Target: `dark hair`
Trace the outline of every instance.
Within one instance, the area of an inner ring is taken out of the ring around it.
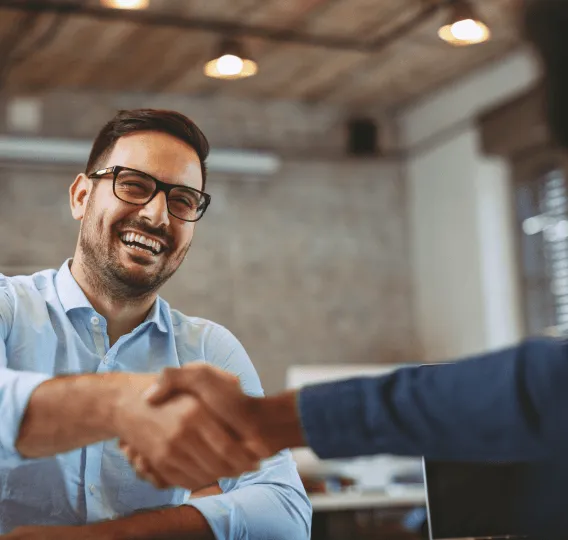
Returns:
[[[535,48],[542,61],[544,69],[544,83],[546,98],[546,111],[549,127],[552,135],[561,146],[568,149],[568,4],[568,0],[525,0],[524,18],[523,23],[525,35]]]
[[[195,150],[200,160],[203,183],[202,188],[205,188],[207,172],[206,161],[210,148],[206,137],[193,121],[180,113],[174,111],[151,109],[136,109],[134,110],[120,110],[100,131],[93,144],[86,168],[86,175],[90,174],[102,167],[102,163],[112,151],[119,138],[132,133],[144,131],[156,131],[169,134],[185,142]]]

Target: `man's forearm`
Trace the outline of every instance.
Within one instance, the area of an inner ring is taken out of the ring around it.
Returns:
[[[215,537],[205,518],[196,508],[189,506],[180,507],[149,511],[116,520],[103,522],[85,526],[87,538],[91,536],[105,540],[215,540]]]
[[[117,402],[123,398],[125,391],[134,390],[135,386],[146,380],[149,387],[154,376],[133,375],[122,373],[110,373],[57,377],[39,385],[33,393],[29,402],[20,427],[16,447],[23,456],[29,458],[45,457],[68,451],[117,436],[114,429],[114,416]]]

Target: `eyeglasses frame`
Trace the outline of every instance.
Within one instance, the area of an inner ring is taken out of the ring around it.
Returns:
[[[127,204],[138,206],[145,206],[153,200],[159,192],[164,192],[166,196],[166,201],[168,213],[177,219],[186,222],[197,222],[202,218],[211,202],[211,196],[207,193],[188,186],[177,184],[172,184],[161,181],[147,173],[130,167],[122,166],[112,166],[93,172],[87,176],[91,179],[103,179],[103,177],[112,173],[113,175],[113,194],[121,201]],[[124,200],[116,194],[116,181],[119,174],[124,170],[131,171],[147,177],[154,181],[156,188],[148,200],[143,203],[136,203]],[[198,194],[203,198],[203,202],[199,205],[198,212],[202,207],[202,212],[197,219],[191,220],[181,218],[171,212],[169,205],[169,193],[174,189],[179,187],[189,190]]]

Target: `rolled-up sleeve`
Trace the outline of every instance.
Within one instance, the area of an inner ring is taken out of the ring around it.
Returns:
[[[290,452],[286,450],[263,462],[261,469],[256,472],[247,474],[235,479],[221,479],[219,484],[224,493],[219,495],[198,499],[187,499],[186,504],[193,506],[201,512],[208,522],[218,540],[306,540],[310,538],[312,511],[311,505]],[[229,331],[222,327],[216,326],[210,337],[206,352],[207,361],[218,367],[238,376],[244,392],[255,397],[264,395],[258,374],[242,345]]]
[[[0,280],[0,419],[0,450],[2,457],[18,460],[23,459],[15,448],[21,423],[29,401],[32,394],[38,385],[50,378],[46,374],[16,371],[8,368],[7,346],[6,346],[13,320],[13,307],[8,290],[2,286],[2,280]]]
[[[219,484],[224,494],[193,500],[186,502],[200,511],[208,522],[218,540],[262,540],[266,539],[277,540],[306,540],[310,538],[312,510],[311,505],[301,482],[294,462],[288,450],[266,461],[258,472],[244,475],[238,479],[222,479]]]

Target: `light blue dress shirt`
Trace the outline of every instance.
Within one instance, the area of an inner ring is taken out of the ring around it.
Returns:
[[[31,394],[40,383],[56,375],[73,373],[158,372],[165,367],[179,367],[190,362],[203,360],[238,376],[245,392],[252,395],[262,395],[262,388],[257,374],[243,347],[231,333],[221,326],[203,319],[188,317],[173,309],[159,297],[145,321],[110,347],[104,318],[95,311],[74,279],[67,260],[59,271],[47,270],[28,276],[0,277],[0,534],[22,525],[78,525],[125,516],[139,510],[188,504],[197,508],[206,518],[218,539],[299,540],[310,538],[311,507],[290,454],[286,451],[266,461],[258,472],[220,481],[223,494],[191,501],[189,491],[181,489],[158,490],[138,479],[113,440],[99,443],[48,459],[25,460],[18,453],[15,444],[21,420]],[[61,407],[72,407],[74,403],[63,403]]]

